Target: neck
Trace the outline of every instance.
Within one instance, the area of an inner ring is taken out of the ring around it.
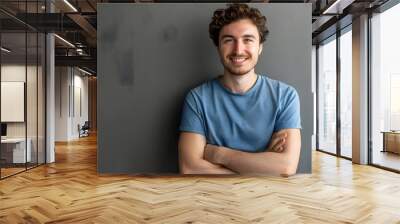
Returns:
[[[232,92],[241,94],[247,92],[255,83],[257,79],[257,75],[255,73],[253,69],[252,71],[244,75],[233,75],[227,72],[224,72],[224,74],[220,79],[223,85]]]

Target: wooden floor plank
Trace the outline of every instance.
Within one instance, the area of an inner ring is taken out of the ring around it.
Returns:
[[[57,143],[56,148],[56,163],[42,166],[0,181],[0,223],[400,223],[400,175],[369,166],[356,165],[347,160],[341,159],[319,152],[313,152],[313,174],[302,174],[287,178],[268,176],[239,176],[215,177],[193,176],[186,177],[172,176],[165,177],[117,175],[98,175],[96,169],[96,135],[67,143]]]

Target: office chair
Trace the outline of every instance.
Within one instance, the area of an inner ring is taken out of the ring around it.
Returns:
[[[89,121],[85,121],[84,125],[80,127],[79,123],[78,126],[79,138],[82,137],[86,137],[90,134],[88,132],[90,128]]]

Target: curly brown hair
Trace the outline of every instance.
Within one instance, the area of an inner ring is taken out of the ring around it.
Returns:
[[[250,8],[247,4],[239,3],[232,4],[228,4],[229,7],[225,9],[218,9],[214,12],[211,23],[209,25],[209,35],[212,40],[217,47],[219,46],[219,35],[221,30],[224,26],[236,21],[243,19],[250,19],[256,26],[258,30],[260,38],[260,43],[264,42],[269,32],[266,25],[267,18],[261,14],[259,10],[255,8]]]

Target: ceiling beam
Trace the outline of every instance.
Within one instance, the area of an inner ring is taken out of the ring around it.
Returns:
[[[98,40],[96,40],[97,36],[97,30],[90,24],[86,18],[79,14],[67,14],[68,17],[81,27],[83,31],[85,31],[88,36],[95,42]]]
[[[94,71],[96,71],[96,64],[97,66],[96,58],[95,58],[88,56],[55,56],[55,65],[58,66],[78,66],[87,67]]]

